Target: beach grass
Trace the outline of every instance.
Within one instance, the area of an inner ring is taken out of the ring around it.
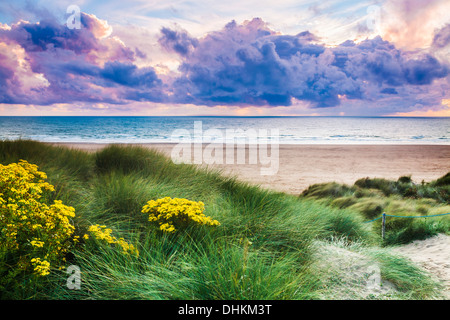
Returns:
[[[406,268],[407,263],[393,263],[386,248],[381,248],[381,242],[376,228],[363,222],[375,213],[365,214],[364,209],[352,207],[365,201],[368,196],[356,197],[352,186],[326,185],[326,190],[316,187],[315,195],[298,197],[261,188],[222,174],[215,170],[184,164],[175,164],[160,152],[134,146],[112,145],[92,153],[25,140],[0,141],[0,163],[5,165],[22,159],[39,166],[48,176],[48,182],[55,186],[55,191],[49,195],[49,202],[57,199],[75,208],[76,215],[73,222],[80,237],[93,224],[105,225],[139,250],[139,256],[125,255],[113,247],[101,242],[82,243],[69,253],[67,264],[78,265],[82,273],[81,290],[71,290],[66,285],[68,275],[64,271],[54,270],[46,277],[37,278],[27,274],[16,273],[5,263],[7,252],[2,249],[0,257],[3,262],[1,269],[0,297],[10,299],[253,299],[304,299],[339,298],[339,295],[323,295],[324,287],[331,291],[327,276],[317,264],[318,242],[337,249],[336,240],[348,246],[358,245],[359,250],[372,253],[372,259],[384,261],[391,273],[385,273],[387,278],[400,286],[396,296],[403,299],[416,298],[429,299],[437,296],[437,291],[420,268]],[[150,223],[141,208],[149,201],[165,197],[182,198],[205,203],[205,215],[221,222],[217,227],[191,225],[173,234],[166,234]],[[448,224],[437,225],[432,228],[426,224],[396,227],[391,221],[387,243],[398,243],[418,236],[406,235],[405,228],[430,235],[439,232],[448,232]],[[445,206],[439,197],[414,200],[398,199],[389,194],[382,204],[410,206],[427,213],[441,212]],[[407,279],[427,279],[431,284],[424,287],[423,283],[409,281],[405,284],[393,274],[407,273]],[[349,290],[354,284],[350,281],[339,286]],[[373,209],[376,202],[362,206]],[[327,271],[340,270],[336,264]],[[393,230],[397,230],[404,235],[394,236]],[[367,298],[364,292],[355,298]],[[337,199],[342,199],[341,204],[331,203]],[[399,261],[407,261],[398,256]]]
[[[368,221],[379,218],[383,212],[387,214],[386,223],[386,233],[383,245],[394,245],[410,243],[415,240],[422,240],[436,235],[440,233],[450,234],[450,215],[443,215],[450,212],[450,192],[449,173],[437,180],[426,183],[415,184],[408,176],[404,176],[395,181],[379,178],[363,178],[358,180],[351,186],[334,182],[312,185],[299,196],[304,199],[313,199],[328,206],[342,209],[346,209],[363,217]],[[381,232],[381,218],[371,223],[374,232]],[[389,217],[390,214],[397,217]]]
[[[427,299],[442,299],[440,293],[443,289],[442,285],[433,280],[427,272],[402,256],[397,252],[385,247],[373,246],[368,246],[358,242],[350,243],[339,238],[335,238],[331,241],[319,241],[315,243],[317,255],[315,256],[313,268],[323,284],[318,291],[321,299],[333,300],[340,299],[374,299],[416,300]],[[370,282],[379,282],[377,287],[370,289]],[[379,275],[379,279],[375,278]]]

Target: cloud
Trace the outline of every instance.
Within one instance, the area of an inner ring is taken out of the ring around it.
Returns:
[[[429,0],[425,1],[419,0],[386,0],[382,6],[382,12],[379,26],[381,31],[381,36],[385,39],[395,43],[398,47],[412,50],[418,48],[429,47],[433,40],[434,30],[443,26],[444,24],[449,22],[448,17],[448,13],[450,10],[450,2],[447,0]]]
[[[67,103],[78,101],[118,103],[126,103],[130,100],[138,100],[161,101],[163,98],[161,82],[152,67],[138,68],[134,63],[136,55],[142,55],[141,51],[137,53],[124,45],[120,39],[111,36],[112,28],[104,21],[92,15],[81,13],[81,29],[70,29],[59,23],[54,18],[48,17],[36,23],[31,23],[23,21],[13,24],[8,28],[0,28],[0,45],[10,50],[11,54],[0,58],[0,71],[2,78],[1,103],[25,103],[40,104]],[[26,85],[24,80],[29,83],[34,78],[34,86]],[[23,72],[23,65],[27,66]]]
[[[339,46],[333,50],[334,54],[338,57],[337,63],[349,76],[380,85],[398,86],[405,85],[420,85],[431,84],[435,79],[447,77],[449,70],[448,66],[441,63],[435,58],[429,54],[411,54],[398,49],[391,43],[382,39],[379,36],[373,39],[363,41],[357,45],[350,41]]]
[[[306,31],[294,36],[290,35],[281,35],[270,29],[266,23],[260,19],[254,19],[239,25],[233,21],[220,30],[197,39],[195,46],[191,46],[188,54],[172,49],[179,53],[182,63],[179,69],[181,76],[174,82],[172,98],[174,102],[210,105],[251,105],[290,106],[294,100],[305,101],[315,108],[339,106],[343,99],[369,101],[388,96],[399,95],[398,87],[431,85],[435,79],[446,78],[450,69],[428,53],[414,54],[396,48],[394,44],[379,37],[358,43],[347,41],[336,47],[329,47],[319,42],[317,37]],[[162,37],[172,34],[165,28]],[[183,30],[184,38],[192,38]]]
[[[385,88],[380,91],[380,93],[387,94],[398,94],[397,90],[395,88],[387,87],[389,88]]]
[[[12,100],[8,89],[10,84],[8,83],[10,82],[14,75],[14,70],[9,67],[8,68],[8,63],[4,63],[7,61],[6,55],[0,54],[0,101],[7,103],[10,103]]]
[[[107,62],[102,70],[99,72],[102,77],[116,84],[132,87],[138,87],[151,88],[159,83],[158,79],[153,69],[154,68],[144,68],[138,69],[135,65],[131,64],[126,64],[118,62]]]
[[[176,65],[170,69],[154,60],[153,44],[149,45],[146,37],[134,38],[130,48],[114,32],[108,23],[91,14],[81,13],[82,29],[70,29],[58,22],[48,14],[37,23],[22,21],[9,25],[0,24],[0,103],[40,105],[80,103],[105,104],[130,104],[136,102],[147,102],[217,107],[247,107],[252,106],[271,107],[307,106],[311,109],[355,108],[359,113],[364,108],[375,114],[377,107],[385,113],[390,108],[398,112],[408,112],[412,106],[440,106],[442,99],[447,99],[450,86],[448,61],[437,59],[430,51],[420,50],[408,51],[379,36],[359,42],[349,40],[337,45],[329,46],[313,33],[305,31],[292,35],[282,34],[272,29],[267,22],[257,18],[239,23],[233,20],[219,30],[195,37],[178,26],[174,28],[162,27],[157,41],[171,59],[176,58]],[[435,32],[433,45],[440,48],[447,46],[449,29],[444,27]]]
[[[444,48],[450,45],[450,23],[448,23],[434,34],[432,46],[439,49]]]
[[[184,56],[188,55],[191,51],[193,51],[198,44],[198,40],[189,36],[185,30],[178,31],[163,27],[161,30],[162,35],[160,39],[159,38],[159,42],[165,49],[172,50],[181,55]]]
[[[220,31],[213,32],[198,40],[198,44],[188,56],[181,55],[184,60],[180,68],[182,75],[175,83],[175,98],[182,102],[210,105],[220,104],[290,106],[292,98],[310,101],[318,106],[333,106],[339,104],[338,95],[345,94],[352,97],[359,96],[359,90],[353,79],[349,78],[338,68],[332,65],[332,53],[322,45],[314,44],[316,38],[308,32],[292,36],[278,34],[269,28],[265,22],[257,18],[239,25],[233,21]]]

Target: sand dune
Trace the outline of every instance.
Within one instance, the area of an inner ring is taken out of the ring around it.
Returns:
[[[450,146],[444,145],[279,145],[279,166],[277,174],[262,176],[260,170],[263,165],[259,164],[232,164],[212,165],[217,168],[222,169],[224,174],[236,175],[239,179],[260,185],[264,187],[293,194],[299,194],[310,185],[316,183],[335,181],[339,183],[353,184],[356,180],[365,177],[377,177],[396,180],[403,175],[411,175],[413,180],[419,184],[423,179],[428,182],[437,179],[450,171]],[[446,296],[450,299],[450,236],[441,235],[422,241],[416,241],[408,245],[397,247],[396,250],[427,270],[444,284]],[[76,143],[61,143],[68,147],[90,151],[94,151],[104,148],[108,144]],[[138,144],[144,147],[157,149],[170,156],[175,144]]]
[[[450,145],[279,145],[279,162],[276,174],[270,175],[261,175],[261,169],[270,166],[259,164],[249,164],[249,160],[242,164],[221,164],[212,166],[223,170],[223,173],[238,176],[240,180],[244,180],[265,187],[292,194],[299,194],[311,184],[334,181],[341,183],[352,184],[358,179],[366,177],[377,177],[396,180],[403,175],[411,175],[413,180],[419,184],[423,179],[428,182],[437,179],[450,171]],[[61,143],[67,146],[84,150],[93,151],[103,148],[108,144],[79,143]],[[157,149],[170,156],[175,144],[138,144],[145,147]]]
[[[417,264],[421,266],[438,279],[443,284],[445,292],[444,293],[448,300],[450,297],[450,236],[440,234],[440,235],[424,240],[418,240],[406,245],[398,247],[394,250],[407,257]]]

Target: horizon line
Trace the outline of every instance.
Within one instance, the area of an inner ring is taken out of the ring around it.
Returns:
[[[342,115],[344,116],[338,115],[280,115],[282,116],[272,115],[263,116],[257,115],[154,115],[156,116],[148,115],[0,115],[0,117],[65,117],[69,118],[84,117],[139,117],[146,118],[144,117],[152,118],[173,117],[171,118],[182,117],[194,117],[217,118],[321,118],[319,117],[326,118],[436,118],[440,118],[444,119],[446,118],[450,118],[450,116],[407,116],[385,115]]]

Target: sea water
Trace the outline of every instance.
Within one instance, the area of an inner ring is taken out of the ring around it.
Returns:
[[[229,130],[241,131],[252,130],[256,132],[269,132],[269,136],[265,135],[256,138],[265,140],[275,138],[278,143],[283,144],[433,144],[446,145],[450,144],[450,118],[362,117],[130,117],[49,117],[0,117],[0,140],[29,139],[46,142],[105,143],[163,143],[178,142],[175,133],[181,130],[194,132],[194,126],[200,124],[203,131],[202,140],[209,140],[208,133]]]

